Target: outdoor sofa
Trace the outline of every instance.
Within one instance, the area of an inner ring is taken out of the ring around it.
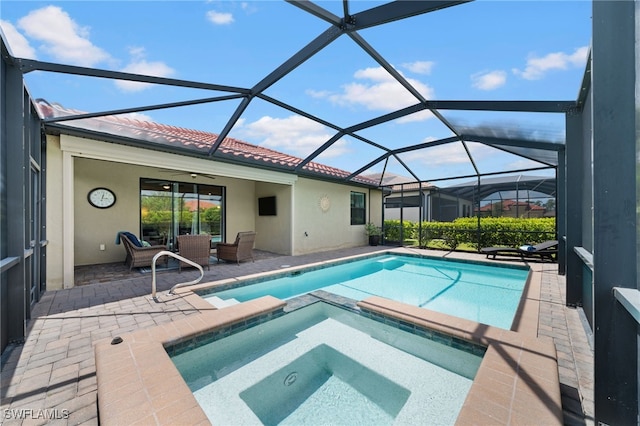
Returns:
[[[509,256],[518,255],[521,259],[530,258],[537,258],[544,261],[545,260],[554,261],[558,251],[557,247],[559,242],[556,240],[550,240],[539,244],[533,245],[527,245],[519,247],[489,247],[481,248],[481,253],[486,254],[488,259],[491,255],[493,260],[498,255],[505,255]]]

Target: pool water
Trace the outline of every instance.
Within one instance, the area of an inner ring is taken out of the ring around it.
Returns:
[[[411,393],[403,387],[369,369],[325,344],[321,344],[251,387],[241,392],[240,396],[264,424],[315,424],[320,417],[323,424],[354,424],[366,419],[368,424],[391,424]]]
[[[372,295],[379,296],[493,326],[510,329],[523,292],[529,271],[525,268],[494,266],[485,264],[397,255],[385,255],[269,280],[202,296],[206,299],[220,298],[224,300],[244,301],[267,295],[287,299],[319,289],[360,301]]]
[[[362,316],[322,302],[317,302],[257,326],[172,356],[173,361],[204,411],[214,424],[252,425],[257,424],[321,424],[378,425],[453,424],[459,413],[481,361],[484,348],[458,343],[455,348]]]

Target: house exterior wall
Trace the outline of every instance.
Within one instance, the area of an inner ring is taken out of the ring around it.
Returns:
[[[402,212],[402,219],[414,222],[417,222],[419,219],[419,208],[415,207],[405,207]],[[401,216],[401,208],[397,207],[386,207],[385,210],[385,220],[400,220]]]
[[[354,186],[336,184],[303,178],[299,178],[294,187],[293,206],[293,254],[296,255],[363,245],[367,244],[367,238],[364,231],[364,225],[350,225],[350,191],[366,193],[367,220],[381,226],[381,206],[382,198],[381,191]]]
[[[260,182],[255,182],[255,196],[253,210],[255,214],[256,246],[264,250],[284,255],[291,255],[293,250],[292,247],[292,229],[293,217],[292,198],[293,190],[291,185],[285,185]],[[258,215],[258,197],[276,196],[276,216],[262,216]]]
[[[57,136],[47,135],[47,176],[46,195],[47,205],[45,222],[47,230],[48,247],[46,260],[47,264],[47,276],[46,281],[48,290],[63,289],[63,257],[64,252],[63,237],[63,223],[62,210],[63,201],[62,192],[63,188],[62,171],[62,153],[60,149],[60,137]]]
[[[210,160],[203,160],[74,137],[63,134],[59,136],[47,135],[48,172],[47,197],[48,201],[46,221],[49,241],[50,254],[47,258],[47,289],[52,290],[72,287],[74,283],[73,271],[75,266],[125,261],[126,254],[123,246],[115,244],[117,232],[127,230],[139,235],[140,217],[139,179],[143,177],[176,180],[187,180],[177,176],[169,176],[161,170],[174,165],[203,174],[207,170],[229,175],[224,177],[216,173],[214,184],[226,187],[225,241],[233,241],[238,231],[256,230],[262,235],[256,224],[257,214],[256,179],[278,182],[280,187],[290,187],[297,177],[278,172],[262,171],[249,167],[215,163]],[[107,187],[116,193],[116,204],[107,210],[93,207],[87,201],[87,192],[96,187]],[[255,244],[257,249],[287,253],[287,243],[284,247],[275,247],[267,237]],[[210,184],[212,180],[199,176],[192,182]],[[242,174],[254,179],[241,179]],[[99,250],[102,243],[106,250]]]
[[[218,163],[210,160],[186,159],[182,156],[64,135],[59,136],[47,135],[48,164],[47,207],[46,223],[49,230],[49,254],[47,258],[47,289],[52,290],[73,287],[74,266],[123,262],[126,256],[124,246],[115,244],[117,232],[121,231],[140,232],[140,178],[154,178],[217,185],[225,187],[225,241],[232,242],[238,232],[252,230],[257,232],[255,248],[285,255],[309,253],[366,244],[364,225],[350,225],[350,191],[366,193],[368,220],[381,225],[381,191],[360,187],[302,178],[289,174]],[[87,196],[90,190],[97,187],[107,187],[116,194],[116,205],[106,209],[98,209],[88,203]],[[196,178],[167,175],[166,168],[175,164],[203,174],[206,167],[216,176],[214,181],[201,176]],[[258,198],[273,195],[277,198],[277,216],[258,216]],[[330,209],[322,210],[319,201],[325,195],[330,201]]]
[[[464,216],[462,211],[472,212],[472,203],[471,201],[436,192],[422,191],[423,200],[422,217],[428,221],[452,221],[459,217]],[[420,207],[404,207],[402,210],[402,219],[414,222],[420,221]],[[401,217],[401,208],[385,206],[385,220],[399,220]],[[394,201],[400,203],[401,196],[398,192],[385,198],[388,203]],[[415,191],[408,191],[404,193],[404,197],[415,197],[420,195]]]

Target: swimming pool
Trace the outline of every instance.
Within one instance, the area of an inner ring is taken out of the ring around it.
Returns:
[[[476,262],[470,262],[392,254],[388,254],[312,270],[301,270],[276,278],[213,293],[198,293],[215,305],[217,300],[247,301],[265,295],[271,295],[284,300],[319,289],[358,301],[373,295],[379,296],[489,325],[510,329],[529,274],[528,268],[510,266],[497,266]]]
[[[322,302],[318,302],[232,335],[180,353],[170,354],[172,360],[210,420],[218,424],[377,424],[454,424],[481,362],[485,347],[457,339],[454,347],[426,338],[434,333],[425,330],[423,335],[414,334]]]

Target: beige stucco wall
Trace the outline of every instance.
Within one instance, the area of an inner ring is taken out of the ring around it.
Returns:
[[[225,212],[225,229],[226,233],[225,238],[226,242],[234,242],[237,233],[243,231],[251,231],[256,229],[255,216],[255,182],[247,180],[220,177],[214,180],[213,184],[226,187]]]
[[[381,192],[360,187],[337,184],[303,178],[301,178],[295,183],[293,201],[293,239],[294,255],[364,245],[368,242],[364,230],[364,225],[350,225],[350,197],[351,191],[362,192],[366,194],[368,220],[381,226]],[[322,209],[321,199],[329,199],[328,208]]]
[[[288,255],[292,255],[292,238],[291,227],[293,210],[292,207],[292,186],[260,182],[256,182],[256,194],[254,210],[256,213],[256,246],[264,250],[279,254]],[[259,197],[269,197],[276,196],[276,216],[259,216],[257,203]]]
[[[47,275],[47,290],[63,289],[63,246],[62,242],[63,236],[62,203],[63,205],[62,192],[63,188],[62,175],[62,153],[60,150],[60,138],[56,136],[47,135],[47,164],[46,171],[47,175],[46,194],[46,218],[45,223],[48,243],[46,249]]]
[[[74,182],[74,215],[75,219],[74,236],[74,251],[75,265],[82,265],[108,263],[124,261],[125,253],[123,245],[115,245],[115,239],[118,231],[129,231],[139,235],[139,195],[138,170],[131,166],[92,159],[74,158],[75,175]],[[113,191],[116,196],[116,202],[113,207],[106,209],[99,209],[90,205],[87,199],[88,192],[95,187],[105,187]],[[105,245],[105,250],[100,251],[100,244]]]

